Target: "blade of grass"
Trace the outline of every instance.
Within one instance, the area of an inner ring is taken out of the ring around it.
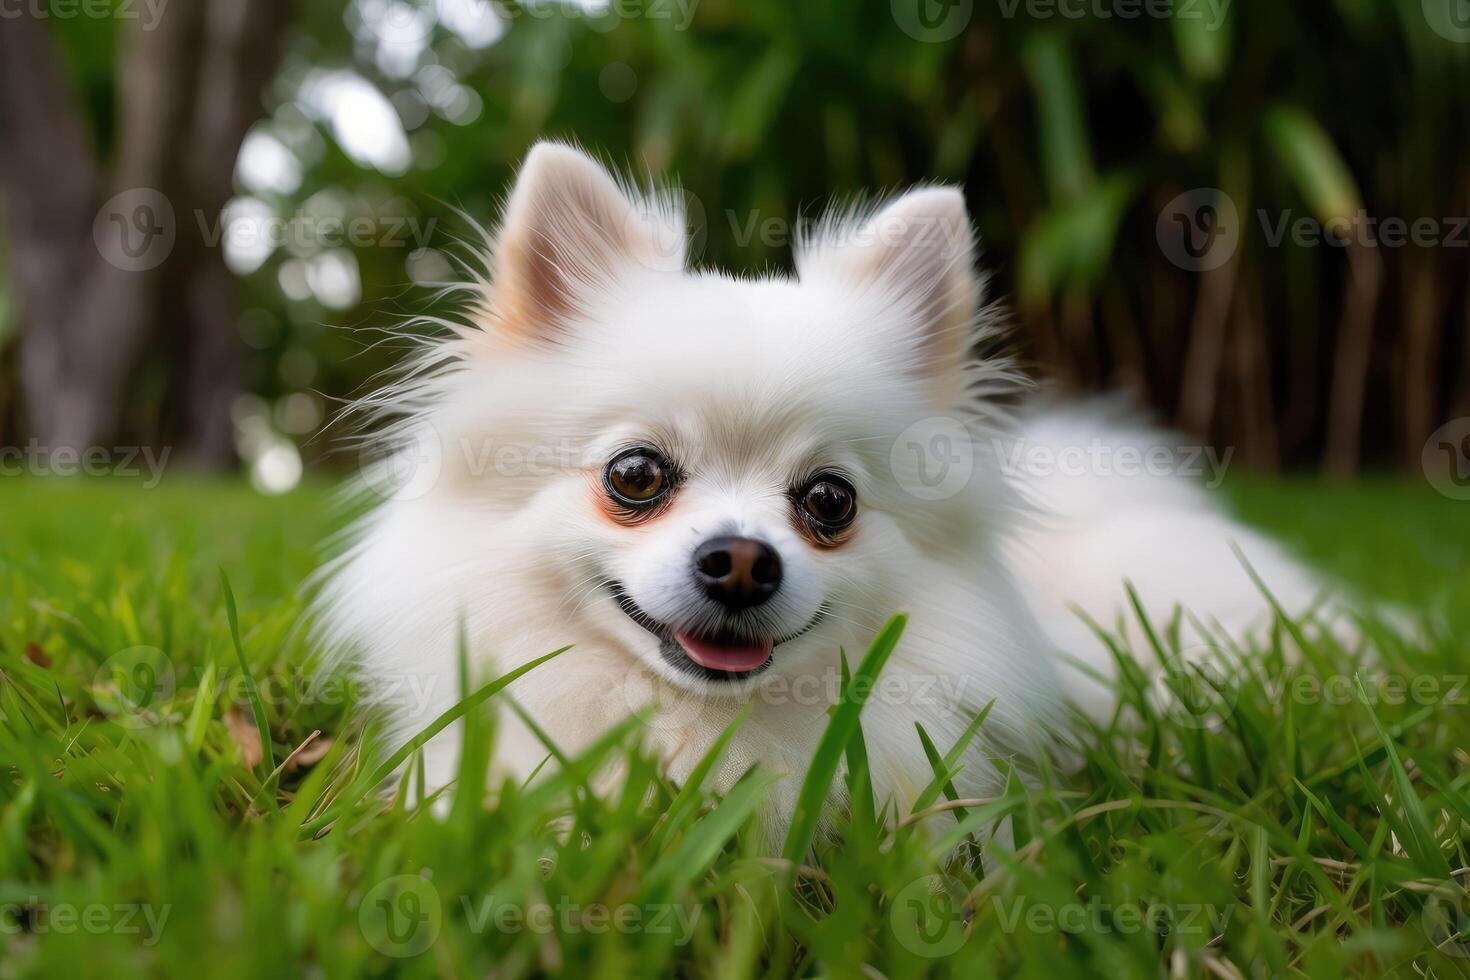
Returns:
[[[921,745],[934,776],[930,786],[938,788],[934,796],[929,796],[929,790],[917,798],[911,813],[916,813],[932,805],[937,797],[937,792],[942,792],[946,799],[952,802],[960,798],[951,780],[961,767],[946,768],[945,763],[927,732],[917,720],[915,726]],[[965,814],[963,808],[957,808],[953,811],[956,819],[963,819]]]
[[[1403,843],[1410,856],[1426,870],[1443,878],[1449,877],[1451,870],[1433,836],[1427,816],[1388,731],[1373,709],[1360,676],[1354,674],[1354,681],[1359,699],[1365,708],[1387,754],[1389,770],[1394,787],[1395,802],[1409,836]]]
[[[410,756],[440,732],[526,673],[571,649],[570,645],[535,659],[486,684],[473,694],[464,698],[439,715],[436,719],[396,750],[367,777],[357,780],[357,785],[344,795],[349,799],[339,799],[332,809],[307,823],[303,830],[304,834],[313,835],[335,820],[339,813],[355,805],[370,791],[389,777]]]
[[[933,779],[918,796],[911,812],[917,812],[933,804],[946,783],[959,771],[959,762],[986,720],[995,703],[993,698],[976,716],[942,759]],[[933,746],[926,732],[920,729],[920,740],[928,744],[926,755]],[[941,772],[946,773],[943,780],[939,779]],[[930,762],[934,766],[935,759],[931,757]],[[950,785],[946,793],[954,790]],[[947,796],[952,800],[955,796]]]
[[[656,861],[644,880],[650,896],[666,900],[679,894],[713,862],[728,841],[766,799],[767,791],[778,777],[756,772],[743,778],[715,808],[694,824],[678,846]]]
[[[857,669],[847,695],[839,704],[820,740],[800,791],[783,851],[783,855],[793,868],[802,862],[815,836],[822,809],[828,796],[832,779],[857,726],[859,716],[878,674],[894,650],[907,622],[907,616],[899,615],[889,620],[874,640]]]
[[[1371,861],[1376,850],[1350,825],[1339,816],[1328,803],[1318,797],[1298,779],[1295,786],[1307,797],[1310,804],[1322,815],[1334,832],[1352,847],[1362,860]]]
[[[860,720],[853,735],[846,748],[847,780],[852,811],[851,820],[854,828],[875,826],[875,807],[868,754]],[[842,691],[844,699],[851,679],[849,665],[844,651],[839,651],[842,675]]]
[[[221,566],[219,574],[232,641],[242,673],[243,682],[247,697],[251,705],[253,717],[261,742],[262,758],[257,768],[268,779],[275,766],[271,736],[267,717],[251,670],[244,654],[239,625],[236,601],[225,570]],[[269,797],[274,805],[274,794],[270,793]]]
[[[682,825],[687,816],[697,811],[700,802],[704,782],[714,767],[724,756],[729,744],[750,715],[752,708],[751,703],[744,704],[736,716],[695,765],[667,809],[663,819],[650,837],[649,844],[654,853],[662,853],[669,834],[675,829]]]
[[[191,751],[198,754],[204,743],[207,726],[215,704],[215,686],[217,667],[214,661],[210,660],[203,673],[185,727],[185,740]]]

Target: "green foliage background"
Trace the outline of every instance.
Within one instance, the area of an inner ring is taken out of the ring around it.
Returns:
[[[1269,242],[1265,225],[1305,217],[1435,218],[1447,234],[1470,194],[1470,30],[1462,30],[1464,0],[1303,0],[1286,4],[1041,0],[841,2],[830,0],[621,0],[596,12],[557,2],[472,8],[507,28],[492,45],[471,47],[428,0],[418,4],[432,28],[414,71],[385,71],[370,2],[302,4],[263,127],[293,149],[302,170],[297,190],[256,194],[283,217],[301,213],[323,189],[340,194],[352,213],[415,215],[442,249],[475,232],[453,209],[488,224],[523,152],[537,137],[575,138],[612,161],[676,180],[693,198],[700,261],[752,272],[786,267],[790,224],[834,197],[884,193],[924,179],[964,183],[998,294],[1013,297],[1019,347],[1039,373],[1084,386],[1132,385],[1164,416],[1240,450],[1255,464],[1317,464],[1337,424],[1341,468],[1353,468],[1360,444],[1368,462],[1412,464],[1431,428],[1469,409],[1470,249],[1451,244],[1363,250]],[[356,248],[362,293],[348,311],[282,296],[279,266],[304,250],[281,249],[241,282],[242,335],[251,346],[250,387],[270,401],[297,389],[344,397],[394,358],[390,347],[355,356],[375,339],[370,329],[432,306],[428,290],[410,288],[404,243]],[[399,106],[416,159],[404,174],[381,174],[344,153],[326,123],[302,110],[302,85],[312,74],[342,69],[363,77]],[[1179,192],[1217,187],[1231,198],[1243,220],[1237,260],[1217,282],[1169,264],[1155,236],[1158,214]],[[93,22],[56,22],[104,147],[113,92],[111,28]],[[425,111],[427,69],[473,91],[478,112]],[[136,428],[167,409],[163,392],[139,386]],[[958,31],[920,28],[918,12],[955,17]],[[1341,417],[1343,396],[1363,402],[1363,422]],[[1369,318],[1366,337],[1348,337],[1355,308]]]

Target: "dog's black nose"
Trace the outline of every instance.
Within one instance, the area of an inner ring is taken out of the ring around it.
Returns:
[[[733,611],[758,605],[769,599],[779,587],[782,577],[781,557],[773,548],[764,542],[748,538],[728,536],[708,539],[694,551],[694,577],[707,596]]]

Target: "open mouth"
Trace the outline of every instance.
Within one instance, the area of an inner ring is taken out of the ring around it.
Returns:
[[[804,626],[795,632],[779,638],[745,636],[726,631],[697,635],[658,622],[641,609],[618,582],[606,582],[606,587],[628,617],[660,640],[660,654],[672,667],[711,681],[733,681],[753,676],[770,667],[774,648],[805,633],[817,624],[823,616],[822,609]]]

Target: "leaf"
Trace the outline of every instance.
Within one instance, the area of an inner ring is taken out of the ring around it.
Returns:
[[[329,736],[318,736],[303,747],[288,757],[284,764],[286,771],[293,772],[311,768],[327,756],[333,748],[335,743],[333,738]]]
[[[1035,94],[1043,171],[1050,194],[1057,201],[1080,201],[1095,180],[1080,85],[1071,53],[1063,36],[1057,32],[1035,33],[1023,44],[1022,59],[1031,87]]]
[[[1079,200],[1060,202],[1043,212],[1025,231],[1018,260],[1018,294],[1023,306],[1029,309],[1037,308],[1049,302],[1053,294],[1074,287],[1091,287],[1097,283],[1109,266],[1121,220],[1134,194],[1136,182],[1129,174],[1113,173],[1097,184],[1095,188]]]
[[[1193,16],[1174,16],[1169,18],[1180,60],[1189,75],[1195,79],[1211,81],[1220,78],[1228,67],[1232,35],[1231,5],[1227,3],[1219,6],[1202,5]]]
[[[243,761],[247,768],[254,769],[261,763],[264,757],[264,752],[259,731],[253,721],[246,718],[239,708],[231,707],[225,714],[223,720],[232,740],[240,750]]]
[[[762,59],[737,81],[725,120],[723,131],[725,151],[730,157],[739,158],[755,152],[762,144],[772,122],[790,91],[790,82],[800,64],[800,59],[796,52],[780,45],[769,46]]]
[[[1304,110],[1293,106],[1279,106],[1268,112],[1264,125],[1268,139],[1285,168],[1318,220],[1325,224],[1355,217],[1362,207],[1361,196],[1356,182],[1326,130]]]

